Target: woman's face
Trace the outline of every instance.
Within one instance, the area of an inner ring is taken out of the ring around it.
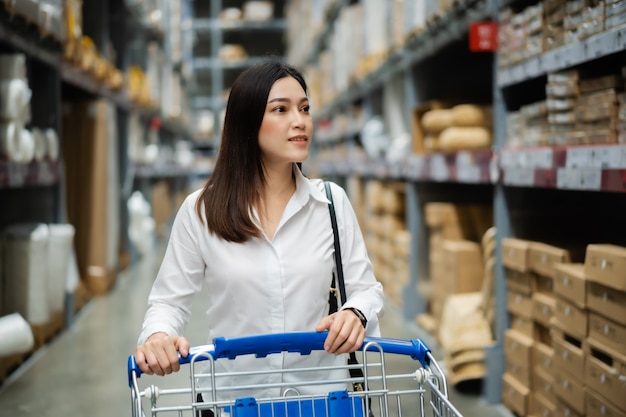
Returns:
[[[311,141],[312,129],[312,118],[309,112],[309,101],[305,92],[297,80],[292,77],[284,77],[275,82],[269,93],[264,115],[259,131],[259,144],[263,160],[265,165],[298,162],[306,160]]]

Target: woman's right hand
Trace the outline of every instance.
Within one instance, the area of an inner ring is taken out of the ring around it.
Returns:
[[[158,375],[162,376],[173,372],[177,372],[180,368],[178,353],[183,357],[187,357],[190,347],[190,345],[186,338],[181,336],[170,336],[163,332],[159,332],[153,334],[147,338],[144,344],[137,346],[134,354],[137,364],[143,373],[150,375]]]

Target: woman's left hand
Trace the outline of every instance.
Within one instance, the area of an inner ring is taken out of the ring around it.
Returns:
[[[337,312],[323,318],[316,327],[316,332],[328,331],[328,335],[325,341],[324,348],[327,352],[339,355],[340,354],[353,352],[362,346],[366,332],[361,321],[353,311],[346,309]]]

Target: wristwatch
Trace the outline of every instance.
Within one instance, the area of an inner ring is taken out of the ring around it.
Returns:
[[[351,307],[345,309],[351,311],[358,317],[362,324],[364,328],[366,328],[367,322],[367,320],[363,313],[359,310],[355,308]]]

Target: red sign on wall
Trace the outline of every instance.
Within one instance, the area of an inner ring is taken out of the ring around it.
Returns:
[[[469,33],[469,38],[470,50],[474,52],[493,52],[497,50],[497,44],[498,28],[496,22],[476,22],[470,24]]]

